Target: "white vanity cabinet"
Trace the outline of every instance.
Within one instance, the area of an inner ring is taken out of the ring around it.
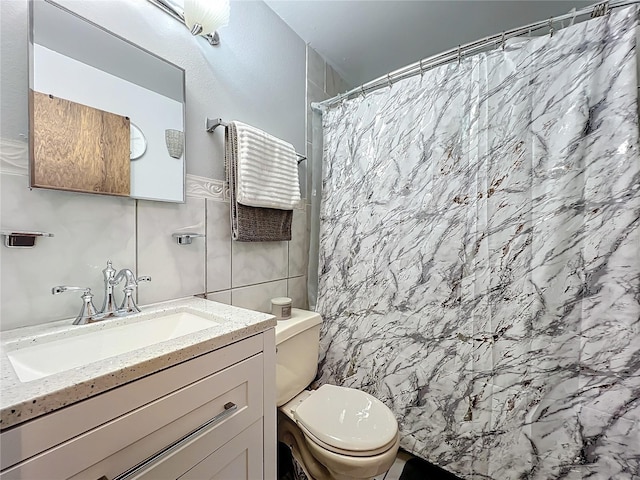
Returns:
[[[2,454],[2,479],[148,479],[173,479],[270,480],[276,477],[275,388],[275,347],[273,328],[205,354],[19,425],[0,434]]]

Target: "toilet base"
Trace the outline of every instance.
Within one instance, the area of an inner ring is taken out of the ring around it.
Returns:
[[[295,459],[303,468],[310,480],[368,480],[388,471],[395,460],[399,446],[399,436],[397,436],[393,446],[388,450],[380,454],[368,457],[350,457],[325,450],[306,438],[295,422],[289,416],[278,410],[278,440],[289,446]]]

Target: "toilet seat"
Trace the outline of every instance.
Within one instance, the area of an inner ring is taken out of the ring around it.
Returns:
[[[389,408],[373,396],[359,390],[331,385],[325,385],[314,391],[296,407],[292,413],[296,422],[309,440],[330,451],[343,455],[363,457],[377,455],[393,447],[397,440],[398,430],[397,421]]]
[[[326,443],[316,437],[307,429],[302,424],[296,423],[309,442],[316,444],[319,447],[331,452],[341,455],[353,457],[370,457],[382,454],[394,446],[397,440],[397,435],[392,441],[385,445],[374,450],[366,451],[358,451],[341,449]]]

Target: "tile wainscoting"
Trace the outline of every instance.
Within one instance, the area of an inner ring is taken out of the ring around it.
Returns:
[[[115,268],[130,268],[140,275],[150,275],[153,282],[140,284],[137,301],[142,305],[194,295],[203,295],[217,301],[266,312],[270,312],[270,298],[277,296],[291,296],[296,307],[306,308],[306,211],[302,208],[294,212],[292,241],[288,242],[239,243],[231,241],[228,193],[223,181],[187,175],[187,201],[183,204],[150,201],[29,188],[25,172],[0,173],[2,192],[2,228],[48,231],[55,237],[41,239],[33,249],[1,249],[2,308],[2,330],[73,317],[79,312],[81,301],[73,295],[51,296],[51,286],[63,284],[92,287],[98,308],[102,301],[103,281],[101,271],[111,259]],[[172,235],[175,231],[205,234],[204,238],[194,238],[191,245],[178,245]]]

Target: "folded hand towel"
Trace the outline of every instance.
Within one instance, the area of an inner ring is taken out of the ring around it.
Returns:
[[[237,200],[237,164],[238,150],[236,126],[233,122],[226,128],[225,139],[225,163],[230,192],[232,239],[239,241],[286,241],[291,240],[291,226],[293,211],[289,210],[256,207],[239,204]]]
[[[237,133],[237,199],[238,203],[249,206],[291,210],[297,206],[300,201],[300,191],[298,177],[297,158],[292,145],[252,126],[237,122],[231,122]]]

